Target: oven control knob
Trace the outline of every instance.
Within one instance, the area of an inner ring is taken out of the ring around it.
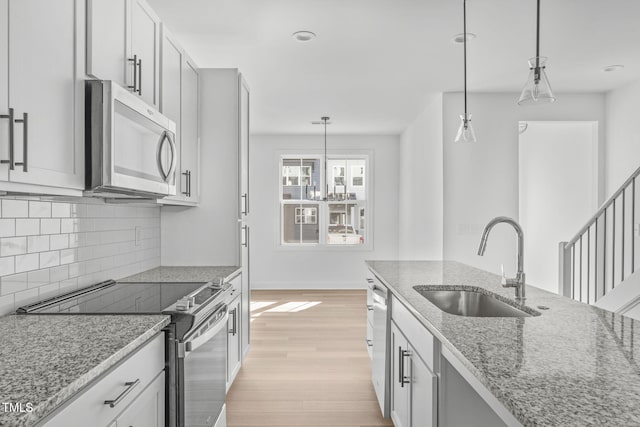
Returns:
[[[190,305],[189,302],[190,302],[189,299],[181,299],[176,302],[176,310],[179,311],[186,311],[188,310]]]

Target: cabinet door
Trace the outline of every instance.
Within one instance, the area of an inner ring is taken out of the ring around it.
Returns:
[[[9,160],[9,115],[8,92],[8,66],[0,66],[0,116],[4,116],[0,118],[0,160]],[[8,31],[0,31],[0,63],[6,64],[8,60],[9,50]],[[8,23],[9,5],[8,0],[0,0],[0,28],[8,28]],[[7,181],[9,177],[8,172],[8,164],[0,164],[0,181]]]
[[[165,412],[164,408],[165,400],[165,375],[163,371],[158,376],[123,412],[117,419],[115,423],[117,427],[128,427],[132,426],[139,427],[165,427]]]
[[[390,415],[395,427],[409,427],[410,420],[408,411],[409,405],[409,384],[406,378],[410,375],[405,368],[409,367],[405,355],[409,350],[407,341],[395,324],[391,321],[391,361],[392,365],[391,390],[391,406]]]
[[[159,39],[160,31],[160,20],[151,9],[144,0],[131,0],[130,9],[131,24],[130,31],[131,37],[130,41],[131,45],[131,52],[130,57],[136,55],[138,62],[138,87],[140,88],[139,95],[149,104],[157,108],[159,107],[158,90]]]
[[[193,62],[187,58],[183,61],[182,76],[182,173],[189,173],[187,180],[188,187],[185,191],[187,192],[185,200],[197,202],[199,193],[199,95],[199,78],[197,68]]]
[[[179,200],[183,199],[187,188],[187,179],[181,168],[182,159],[181,152],[181,97],[183,52],[173,36],[163,24],[162,28],[161,51],[161,71],[160,75],[161,87],[160,95],[161,99],[160,108],[161,112],[176,124],[176,143],[178,159],[176,172],[177,186],[176,195],[168,199]]]
[[[89,76],[104,80],[111,80],[126,88],[130,83],[134,66],[132,62],[128,61],[127,55],[128,49],[127,40],[128,28],[127,30],[128,0],[87,0],[87,56],[86,71]]]
[[[410,423],[411,427],[431,427],[437,424],[436,398],[437,394],[437,378],[418,355],[413,347],[409,346],[410,356],[410,400],[409,404],[410,412]]]
[[[241,336],[242,344],[241,342],[242,358],[244,359],[249,351],[250,339],[250,318],[251,314],[250,311],[251,289],[249,279],[250,272],[249,271],[249,249],[248,245],[249,235],[249,229],[247,225],[246,234],[247,246],[242,248],[242,264],[243,268],[242,277],[242,294],[241,317]]]
[[[21,121],[14,124],[14,148],[16,167],[10,173],[9,180],[17,182],[80,189],[84,189],[83,103],[84,88],[82,79],[77,78],[76,57],[82,58],[82,69],[84,65],[84,38],[79,30],[81,21],[84,17],[84,2],[77,0],[11,0],[9,11],[9,105],[14,108],[16,119]]]
[[[241,365],[240,333],[241,327],[240,323],[241,299],[239,295],[229,306],[228,334],[227,373],[227,390],[229,389],[239,370]]]
[[[250,96],[249,89],[241,74],[239,77],[239,142],[239,155],[240,163],[239,167],[240,177],[240,206],[241,218],[249,214],[250,203],[249,202],[249,118]]]

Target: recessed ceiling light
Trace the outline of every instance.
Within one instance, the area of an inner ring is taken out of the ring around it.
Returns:
[[[624,68],[624,65],[610,65],[603,68],[603,71],[608,72],[617,71]]]
[[[458,44],[462,44],[464,41],[464,33],[461,33],[456,35],[450,40],[454,43]],[[468,42],[476,38],[476,34],[467,32],[466,34],[466,38],[467,42]]]
[[[298,31],[294,33],[293,32],[292,36],[296,41],[304,43],[313,40],[316,36],[316,34],[310,31]]]

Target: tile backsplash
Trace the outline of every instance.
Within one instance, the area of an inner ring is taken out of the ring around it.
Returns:
[[[10,313],[20,306],[111,278],[117,279],[160,266],[160,208],[156,206],[137,206],[126,204],[107,204],[100,200],[90,199],[70,199],[63,201],[32,198],[0,198],[0,315]]]

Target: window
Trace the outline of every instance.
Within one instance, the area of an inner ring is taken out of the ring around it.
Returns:
[[[281,225],[281,245],[339,246],[352,245],[363,245],[368,239],[365,226],[367,222],[365,216],[367,200],[366,172],[368,161],[367,156],[328,157],[326,162],[327,180],[327,189],[322,190],[324,167],[323,158],[319,156],[283,156],[280,161],[281,176],[280,185]]]

